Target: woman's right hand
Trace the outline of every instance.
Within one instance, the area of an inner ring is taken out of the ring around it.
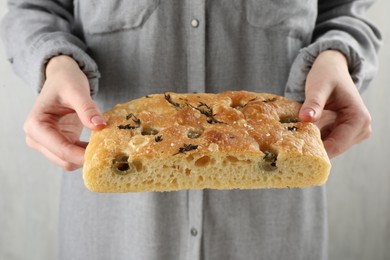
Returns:
[[[84,162],[84,154],[87,143],[80,141],[80,136],[83,126],[93,130],[98,130],[105,127],[106,123],[101,113],[90,95],[90,91],[88,79],[73,59],[62,54],[51,59],[47,65],[46,70],[46,80],[42,90],[24,124],[24,130],[26,134],[26,141],[27,145],[43,154],[50,160],[67,171],[71,171],[81,167]]]

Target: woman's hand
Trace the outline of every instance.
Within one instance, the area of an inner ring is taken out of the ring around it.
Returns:
[[[69,171],[77,169],[83,165],[85,149],[87,143],[80,141],[80,136],[83,126],[93,130],[104,128],[106,124],[101,113],[91,98],[88,80],[75,61],[67,56],[58,56],[51,59],[47,65],[46,70],[46,80],[41,92],[36,101],[24,125],[24,130],[26,134],[26,143],[32,148],[40,152],[57,165]]]
[[[301,121],[316,122],[320,129],[325,148],[330,158],[337,156],[344,152],[352,146],[368,138],[371,134],[371,117],[349,73],[346,59],[340,52],[330,50],[322,53],[317,57],[307,77],[305,87],[305,92],[306,98],[299,115]]]

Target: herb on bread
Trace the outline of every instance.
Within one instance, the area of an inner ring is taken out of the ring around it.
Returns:
[[[164,96],[167,101],[168,102],[173,106],[176,108],[181,108],[180,104],[173,101],[172,100],[171,95],[167,93],[164,93]]]
[[[198,145],[186,144],[184,144],[183,147],[180,147],[178,152],[173,155],[175,155],[180,153],[184,153],[188,151],[195,150],[198,148]]]
[[[163,140],[162,135],[157,136],[155,138],[155,142],[161,142]]]
[[[134,125],[128,124],[124,125],[120,125],[119,124],[118,129],[124,130],[129,129],[134,129],[139,128],[141,124],[141,120],[138,118],[132,113],[126,116],[126,120],[128,120],[132,119],[132,121],[136,124]]]
[[[213,111],[212,107],[208,106],[207,104],[203,102],[199,102],[198,106],[196,107],[193,106],[189,104],[186,104],[197,110],[202,114],[206,116],[207,120],[207,121],[209,124],[220,123],[225,123],[223,122],[218,120],[213,117],[217,114],[212,113],[214,112]]]

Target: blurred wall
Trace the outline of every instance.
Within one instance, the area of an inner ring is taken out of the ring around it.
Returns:
[[[333,169],[328,184],[329,245],[329,260],[336,260],[365,260],[390,260],[390,169],[388,165],[390,161],[390,84],[390,18],[389,14],[390,8],[390,0],[381,0],[376,2],[369,11],[368,18],[381,29],[384,39],[384,43],[379,54],[380,68],[377,76],[367,91],[363,94],[363,98],[372,116],[372,121],[373,134],[371,138],[361,144],[355,146],[345,154],[333,160]]]
[[[345,154],[333,160],[333,169],[327,185],[329,213],[329,260],[381,260],[390,259],[390,170],[388,164],[390,157],[390,122],[389,118],[390,106],[388,99],[390,95],[390,47],[386,46],[390,38],[390,31],[388,11],[390,10],[390,1],[382,0],[377,2],[369,12],[369,18],[382,29],[385,43],[380,53],[380,72],[371,87],[363,96],[373,118],[373,135],[371,139],[355,146]],[[33,91],[14,75],[7,61],[2,43],[0,43],[0,109],[1,113],[0,138],[0,259],[9,260],[17,259],[48,260],[56,259],[57,249],[58,206],[61,174],[59,170],[39,154],[27,148],[24,143],[23,122],[35,99]],[[6,13],[6,0],[0,0],[0,18]]]
[[[27,147],[24,140],[23,123],[35,99],[35,94],[26,84],[16,77],[7,61],[4,48],[0,40],[0,43],[0,153],[0,260],[56,260],[57,250],[58,206],[60,186],[60,173],[58,169],[44,159],[44,157]],[[6,13],[6,0],[0,0],[0,18]]]

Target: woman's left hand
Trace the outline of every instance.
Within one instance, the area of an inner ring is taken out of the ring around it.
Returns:
[[[305,90],[306,99],[300,111],[299,117],[301,121],[312,122],[316,122],[320,129],[324,145],[329,157],[331,158],[341,154],[346,151],[353,145],[359,143],[368,138],[371,134],[371,117],[350,75],[348,69],[347,61],[343,54],[337,51],[329,50],[320,54],[316,59],[306,79]]]

